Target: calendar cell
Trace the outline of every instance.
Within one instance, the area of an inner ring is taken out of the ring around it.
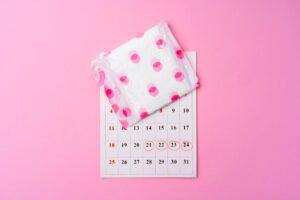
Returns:
[[[144,143],[144,150],[143,155],[146,156],[154,156],[155,154],[155,150],[156,152],[154,141],[148,140],[147,139]]]
[[[193,172],[193,164],[192,157],[181,157],[180,159],[181,165],[180,169],[181,173],[186,174],[192,174]]]
[[[162,108],[158,110],[155,114],[156,123],[159,123],[164,124],[168,122],[168,109],[166,108]]]
[[[155,131],[157,134],[161,134],[162,135],[167,134],[167,125],[166,127],[165,123],[157,123],[155,127]]]
[[[143,174],[143,158],[141,157],[132,157],[131,160],[131,174],[134,175],[139,175]]]
[[[188,139],[192,139],[193,137],[193,125],[189,123],[180,123],[180,128],[181,138]]]
[[[182,106],[180,109],[181,123],[189,123],[194,120],[193,119],[192,107],[189,105],[185,105],[187,106]]]
[[[191,142],[193,141],[182,141],[181,146],[181,156],[185,157],[190,156],[192,156],[194,152],[194,148],[195,148],[193,143]]]
[[[118,165],[117,161],[118,159],[114,157],[108,157],[106,160],[105,164],[106,168],[106,170],[107,174],[114,175],[118,174]]]
[[[118,156],[119,151],[118,147],[118,143],[116,141],[112,140],[109,140],[106,142],[107,156],[112,157],[114,157]]]
[[[111,123],[117,123],[118,121],[116,117],[114,112],[113,111],[110,106],[107,106],[105,110],[106,110],[106,114],[105,119],[106,117],[106,122]]]
[[[106,125],[105,128],[106,126],[106,131],[105,133],[106,139],[112,140],[116,140],[118,137],[116,127],[118,127],[114,124],[109,123],[109,124]]]
[[[134,156],[142,156],[143,154],[143,141],[141,140],[132,140],[131,143],[131,155]]]
[[[155,138],[155,125],[153,124],[144,124],[143,137],[144,140],[154,140]]]
[[[129,165],[131,165],[131,161],[130,157],[121,157],[119,158],[118,159],[119,163],[118,164],[119,168],[118,166],[119,172],[118,170],[119,174],[125,175],[129,175],[130,174],[130,170],[131,166]]]
[[[177,157],[169,157],[168,160],[168,173],[171,174],[179,174],[180,172],[180,161],[179,163],[180,159]]]
[[[156,146],[157,150],[161,151],[165,151],[167,149],[168,145],[166,141],[162,140],[158,140],[156,144]]]
[[[192,143],[191,141],[183,141],[181,145],[182,150],[184,151],[188,151],[192,150],[192,146],[193,148]]]
[[[122,156],[130,156],[131,151],[130,144],[131,143],[130,140],[119,140],[119,152],[122,152]]]
[[[167,174],[167,170],[168,164],[166,158],[167,157],[157,157],[156,160],[156,173],[159,174]]]
[[[179,101],[172,103],[168,108],[168,122],[174,123],[178,123],[180,120],[180,114],[179,109],[180,109],[179,105]]]
[[[158,140],[167,140],[168,136],[168,126],[164,124],[160,123],[156,125],[155,128],[155,139]]]
[[[149,140],[147,141],[145,141],[144,145],[144,149],[147,151],[152,151],[154,148],[154,142]]]
[[[174,140],[170,140],[172,141],[169,141],[169,149],[173,151],[175,151],[179,150],[180,146],[180,145],[179,141]]]
[[[153,157],[145,157],[143,160],[143,166],[144,174],[155,174],[155,158]]]
[[[130,140],[131,136],[130,133],[130,129],[128,128],[121,127],[123,126],[120,124],[118,124],[118,135],[119,139],[128,140]]]
[[[143,133],[146,135],[152,135],[154,131],[154,125],[152,124],[147,124],[149,123],[145,124],[144,124],[143,128],[144,127]]]
[[[169,135],[178,135],[179,133],[180,127],[178,123],[169,123],[168,130]]]
[[[131,136],[132,141],[133,140],[139,140],[140,138],[140,141],[143,137],[143,126],[139,124],[136,124],[131,127],[129,127]]]

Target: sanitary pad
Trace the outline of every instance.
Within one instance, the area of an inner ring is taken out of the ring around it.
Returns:
[[[101,53],[98,58],[92,61],[92,72],[97,82],[104,86],[105,93],[116,115],[123,127],[127,127],[136,123],[150,114],[185,95],[190,92],[198,86],[198,80],[194,71],[189,61],[170,30],[166,22],[162,22],[141,34],[109,52]]]

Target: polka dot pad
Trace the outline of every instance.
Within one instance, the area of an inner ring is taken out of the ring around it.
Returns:
[[[145,118],[155,111],[178,99],[182,96],[190,92],[198,86],[198,80],[194,71],[189,61],[184,52],[179,45],[166,22],[162,22],[120,46],[109,52],[103,53],[96,59],[92,63],[92,69],[94,74],[98,74],[97,79],[100,85],[104,85],[104,91],[116,115],[120,122],[125,128]]]

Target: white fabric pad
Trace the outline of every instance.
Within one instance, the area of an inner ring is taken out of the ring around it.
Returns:
[[[104,86],[105,92],[108,99],[122,126],[126,127],[133,124],[146,117],[153,112],[178,99],[182,96],[190,92],[198,86],[198,80],[194,71],[188,59],[171,32],[166,22],[162,22],[148,30],[142,34],[115,49],[110,52],[100,54],[99,57],[92,62],[92,71],[97,81]]]

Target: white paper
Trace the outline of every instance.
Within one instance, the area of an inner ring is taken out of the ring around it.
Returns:
[[[112,111],[109,103],[105,97],[103,88],[100,89],[100,112],[101,116],[100,121],[101,159],[101,177],[196,177],[197,175],[197,162],[196,149],[197,145],[196,136],[196,111],[196,90],[186,96],[164,108],[138,123],[126,129],[122,128],[115,115]],[[194,68],[196,69],[196,52],[188,52],[187,55]]]

